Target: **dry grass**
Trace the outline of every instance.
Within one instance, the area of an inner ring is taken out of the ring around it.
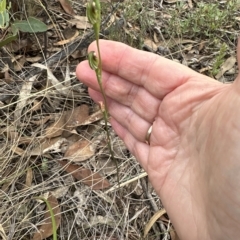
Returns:
[[[21,34],[14,51],[9,47],[2,48],[0,95],[1,134],[0,139],[1,152],[0,165],[0,236],[4,239],[34,239],[34,233],[43,226],[44,215],[47,210],[45,204],[36,201],[34,197],[44,195],[47,199],[50,193],[55,197],[61,210],[58,214],[61,218],[57,233],[59,239],[141,239],[146,225],[154,213],[163,207],[140,166],[121,141],[112,133],[115,154],[120,168],[120,181],[123,186],[118,189],[115,165],[111,161],[106,145],[104,128],[96,106],[88,96],[86,87],[75,78],[75,68],[79,61],[85,59],[87,43],[69,54],[65,45],[55,45],[60,41],[71,38],[77,30],[80,34],[79,42],[85,42],[84,38],[92,29],[78,29],[70,25],[72,16],[64,12],[57,1],[47,1],[47,14],[39,0],[35,0],[35,5],[31,9],[32,13],[50,26],[47,33],[48,42],[43,34]],[[238,13],[239,9],[236,1],[210,1],[202,1],[203,5],[199,6],[193,1],[182,1],[171,4],[164,0],[162,9],[159,1],[135,1],[124,0],[113,13],[113,8],[116,4],[103,4],[103,14],[110,17],[102,30],[104,38],[118,40],[177,61],[205,74],[215,77],[224,82],[233,80],[237,73],[235,61],[225,72],[222,67],[230,57],[234,57],[239,25]],[[147,239],[170,239],[170,226],[166,215],[156,222],[148,235]],[[41,57],[36,62],[42,63],[61,50],[67,57],[49,64],[49,71],[43,70],[34,79],[29,73],[37,67],[31,66],[31,58]],[[221,28],[212,29],[201,34],[204,22],[200,24],[201,16],[196,14],[201,10],[212,21],[212,11],[219,11],[220,19],[224,19]],[[85,0],[72,2],[76,15],[85,16]],[[89,170],[88,173],[79,177],[81,170],[77,169],[74,173],[68,170],[68,166],[77,165]],[[85,181],[89,178],[89,172],[101,174],[94,178],[94,183]],[[111,183],[111,189],[101,189],[107,183]],[[18,11],[25,11],[22,4],[18,4]],[[70,151],[69,147],[73,148],[77,142],[77,150]],[[197,22],[194,26],[190,25],[192,18]],[[67,161],[67,165],[60,164],[62,160]],[[93,113],[96,118],[92,119]]]

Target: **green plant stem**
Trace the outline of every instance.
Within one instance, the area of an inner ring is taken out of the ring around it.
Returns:
[[[101,8],[99,0],[92,0],[87,7],[87,15],[90,23],[91,22],[92,23],[94,31],[97,47],[97,55],[99,56],[96,56],[90,55],[96,59],[92,60],[94,59],[89,59],[90,67],[92,64],[92,69],[94,69],[103,99],[103,105],[100,106],[103,115],[105,127],[107,138],[107,143],[111,158],[111,159],[114,163],[116,165],[118,186],[119,184],[120,186],[119,175],[119,170],[118,166],[117,161],[114,156],[113,146],[112,143],[110,133],[108,126],[109,113],[108,111],[107,100],[105,92],[103,88],[102,81],[102,64],[101,55],[100,51],[99,38],[101,19]],[[93,65],[91,61],[95,61]]]
[[[116,167],[117,173],[117,177],[118,185],[120,184],[119,177],[119,168],[117,162],[116,158],[115,160],[114,152],[112,146],[112,142],[108,125],[109,113],[108,108],[105,91],[104,91],[102,83],[102,65],[100,49],[99,42],[99,35],[96,35],[96,41],[98,54],[99,64],[98,68],[95,71],[102,96],[103,96],[103,109],[101,105],[101,110],[103,114],[105,129],[106,129],[107,141],[108,148],[110,152],[111,159],[114,163]]]
[[[35,197],[35,199],[37,199],[41,200],[46,203],[46,204],[51,216],[52,227],[53,231],[53,240],[57,240],[57,230],[55,218],[52,207],[51,206],[47,199],[46,199],[42,197]]]

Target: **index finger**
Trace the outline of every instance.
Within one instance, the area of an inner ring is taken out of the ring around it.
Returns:
[[[106,40],[100,40],[100,49],[101,53],[102,65],[103,70],[118,76],[135,84],[143,87],[147,90],[154,96],[161,99],[167,94],[190,79],[198,74],[192,70],[182,65],[162,57],[155,54],[135,49],[129,46],[122,43]],[[89,47],[89,51],[93,51],[97,52],[96,42],[93,42]]]

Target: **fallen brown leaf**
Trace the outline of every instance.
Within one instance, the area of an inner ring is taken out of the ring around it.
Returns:
[[[110,187],[110,185],[109,181],[105,179],[98,173],[94,173],[89,169],[84,168],[80,166],[71,164],[66,161],[59,161],[59,162],[66,172],[71,173],[72,175],[75,179],[80,180],[85,184],[90,187],[94,190],[98,190],[103,189]]]
[[[25,152],[23,149],[15,145],[12,145],[10,149],[12,151],[16,154],[20,156],[22,156]]]
[[[68,96],[69,94],[69,90],[63,83],[58,80],[58,78],[56,78],[52,71],[49,67],[39,63],[33,63],[31,66],[46,70],[47,70],[47,74],[49,82],[50,83],[51,83],[58,92],[65,96]]]
[[[226,72],[232,68],[233,68],[236,62],[236,57],[234,56],[232,56],[228,58],[222,65],[218,74],[216,75],[216,79],[220,79],[223,75]]]
[[[66,116],[63,112],[63,115],[59,118],[46,129],[46,133],[45,134],[46,138],[52,138],[60,136],[64,130],[64,127],[66,123]]]
[[[72,56],[74,59],[83,58],[81,57],[86,57],[87,55],[87,49],[85,48],[81,49],[79,49],[75,51],[71,54],[71,58]]]
[[[33,178],[33,172],[31,168],[29,168],[27,169],[26,180],[26,185],[27,187],[31,187]]]
[[[44,223],[40,226],[39,231],[35,233],[32,239],[33,240],[41,240],[46,238],[52,235],[53,233],[52,223],[51,219],[51,215],[49,210],[48,208],[44,216]],[[55,219],[56,224],[56,228],[58,228],[60,224],[61,220],[61,212],[57,199],[51,194],[50,194],[47,200],[51,207],[52,208]]]
[[[78,134],[74,129],[71,133],[73,133],[67,137],[66,138],[68,141],[72,143],[72,142],[76,142],[80,140],[81,138],[82,140],[82,135]],[[65,150],[64,154],[66,152]]]
[[[79,162],[84,161],[91,157],[95,154],[95,145],[89,141],[85,140],[81,140],[83,141],[78,141],[70,145],[66,151],[64,157],[74,162]]]
[[[49,120],[53,118],[52,116],[47,116],[39,120],[33,120],[30,122],[36,125],[39,126],[41,125],[42,126],[43,125]]]
[[[81,125],[88,125],[99,120],[103,118],[103,115],[101,110],[99,109],[98,111],[92,114],[84,121],[83,121]]]
[[[85,104],[84,104],[77,107],[72,111],[67,112],[67,116],[66,116],[68,119],[66,128],[73,128],[79,126],[81,126],[83,122],[85,122],[89,117],[89,106]]]
[[[148,38],[144,40],[144,44],[153,50],[154,52],[157,51],[158,47],[151,39]]]
[[[82,29],[91,28],[92,26],[88,21],[86,16],[74,16],[74,19],[72,19],[68,22],[73,26],[76,26],[77,29],[81,29],[82,31]]]
[[[71,131],[74,127],[80,126],[82,122],[86,121],[86,120],[89,116],[89,107],[86,105],[84,104],[80,106],[73,109],[72,110],[63,112],[60,118],[58,118],[56,122],[50,125],[46,130],[46,137],[49,138],[60,136],[63,132],[65,130]]]
[[[69,0],[59,0],[60,3],[65,12],[71,15],[75,14],[74,13],[74,11]]]
[[[49,139],[47,138],[37,146],[27,153],[27,156],[39,156],[45,154],[50,151],[57,152],[61,152],[61,149],[63,145],[68,143],[68,142],[65,138],[59,137]]]
[[[31,63],[35,63],[41,61],[42,61],[42,56],[37,56],[33,57],[26,57],[26,60]]]
[[[78,37],[79,33],[78,31],[75,31],[75,33],[71,38],[64,40],[54,43],[54,46],[61,46],[65,44],[67,44],[72,41],[76,38]]]
[[[14,112],[14,118],[16,122],[17,125],[18,123],[19,125],[22,114],[22,111],[24,107],[25,107],[28,100],[31,96],[31,94],[32,86],[34,82],[37,78],[37,75],[33,75],[35,76],[29,78],[27,82],[26,80],[22,86],[19,96],[19,97],[16,108]]]
[[[16,72],[21,71],[26,61],[26,60],[25,56],[19,56],[18,60],[13,62],[14,64],[14,71]]]

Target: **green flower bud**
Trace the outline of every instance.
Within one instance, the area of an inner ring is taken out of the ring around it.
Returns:
[[[99,65],[99,61],[98,57],[97,57],[95,52],[93,51],[92,51],[88,53],[88,59],[89,65],[92,70],[97,70]]]
[[[87,15],[89,22],[93,25],[97,23],[99,23],[100,25],[101,15],[101,10],[100,1],[98,0],[91,0],[87,5]]]

